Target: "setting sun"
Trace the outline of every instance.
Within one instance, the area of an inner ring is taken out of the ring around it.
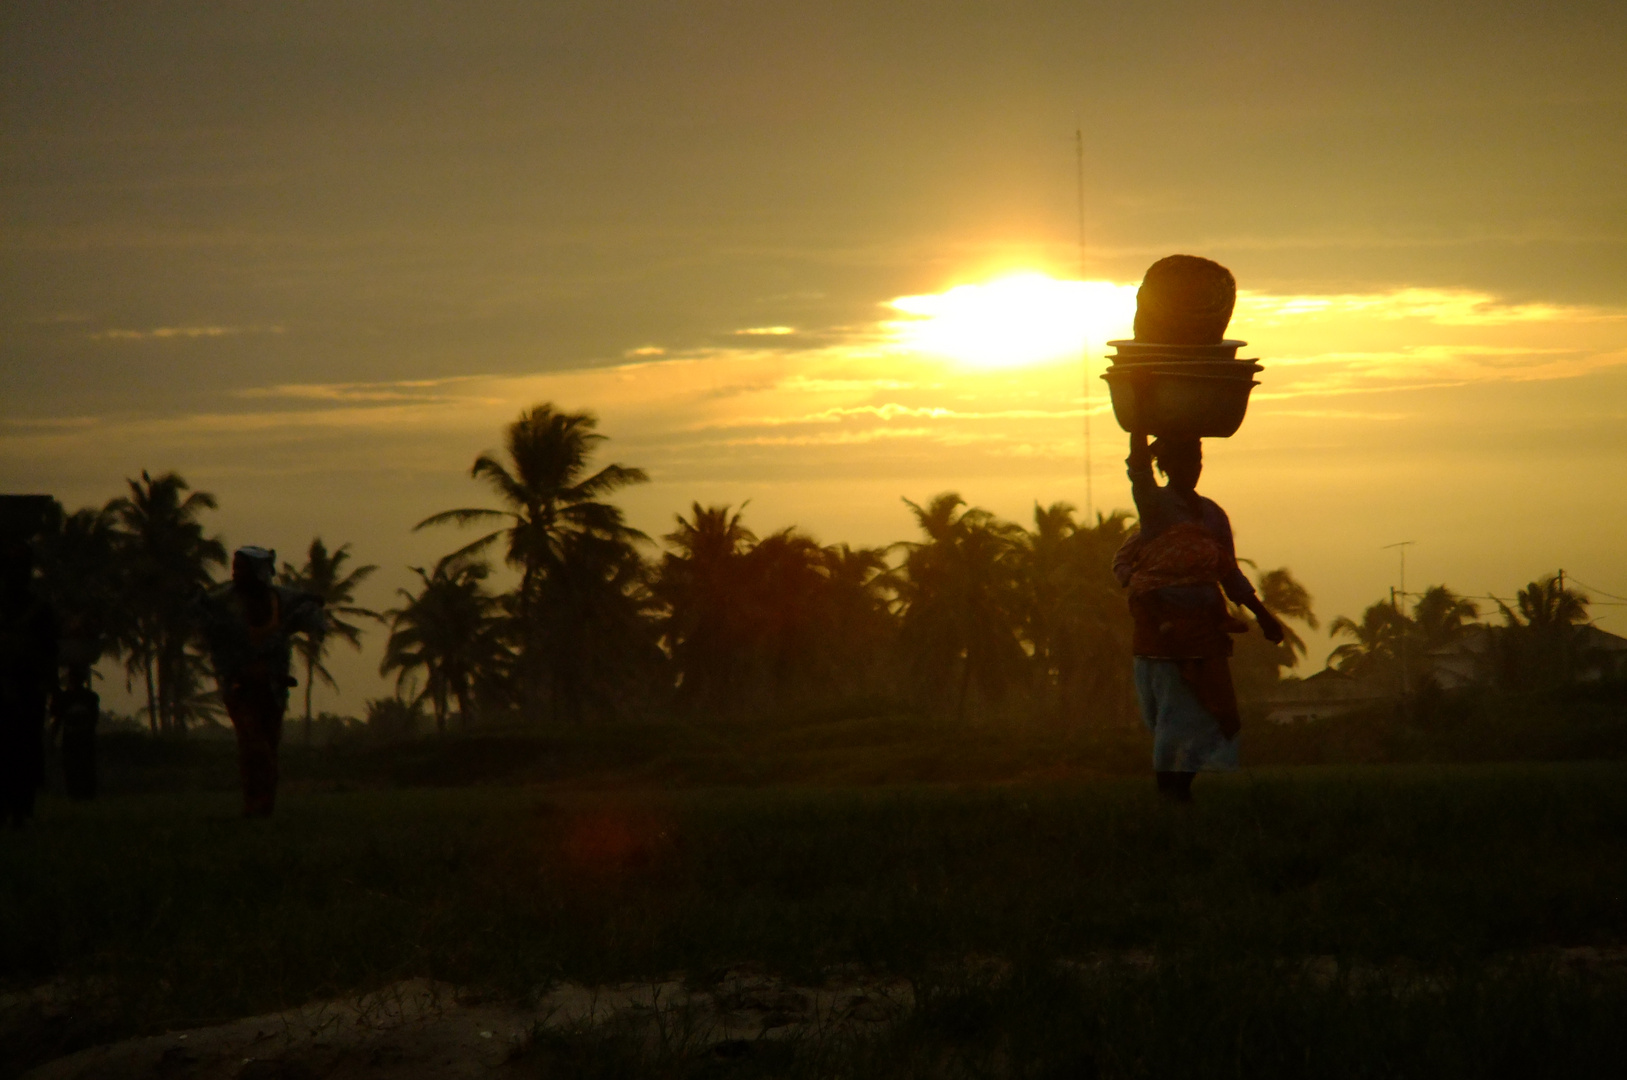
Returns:
[[[907,317],[886,324],[900,342],[919,351],[983,368],[1018,367],[1077,357],[1085,346],[1096,348],[1111,337],[1128,336],[1135,309],[1136,286],[1102,281],[1061,280],[1037,272],[1018,274],[983,283],[957,285],[941,293],[897,297],[887,305]]]

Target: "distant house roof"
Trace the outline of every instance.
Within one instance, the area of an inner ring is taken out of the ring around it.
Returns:
[[[1437,683],[1447,690],[1492,681],[1495,664],[1495,645],[1500,627],[1475,624],[1464,628],[1460,637],[1448,644],[1429,651],[1426,658]],[[1627,639],[1589,624],[1576,625],[1578,651],[1588,665],[1574,676],[1580,681],[1592,681],[1627,674]]]
[[[1482,656],[1492,649],[1494,640],[1493,627],[1477,623],[1464,627],[1459,637],[1449,643],[1430,650],[1425,654],[1432,658],[1444,658],[1460,656]]]
[[[1592,624],[1585,624],[1580,628],[1581,644],[1586,649],[1627,654],[1627,638],[1603,630]]]
[[[1303,679],[1286,681],[1275,687],[1269,696],[1269,700],[1279,705],[1296,704],[1352,704],[1380,699],[1389,695],[1383,688],[1369,681],[1357,678],[1330,667]]]
[[[1465,628],[1461,636],[1452,642],[1429,651],[1427,656],[1443,658],[1466,655],[1483,656],[1491,650],[1494,640],[1494,631],[1499,628],[1481,624],[1473,624]],[[1599,628],[1592,624],[1581,624],[1576,628],[1580,638],[1580,646],[1585,649],[1627,654],[1627,639]]]

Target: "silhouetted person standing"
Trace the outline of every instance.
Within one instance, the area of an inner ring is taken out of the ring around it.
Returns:
[[[58,630],[53,610],[32,581],[33,559],[27,533],[9,530],[0,537],[0,812],[16,827],[32,817],[36,795],[44,777],[44,730],[49,701],[56,687]]]
[[[56,696],[52,709],[55,728],[60,736],[61,756],[66,792],[74,800],[91,800],[97,792],[96,749],[96,729],[99,718],[99,695],[90,688],[91,670],[89,664],[69,664],[66,683]]]
[[[1114,574],[1130,592],[1136,691],[1144,722],[1154,736],[1154,768],[1159,792],[1177,801],[1188,801],[1196,771],[1236,769],[1240,720],[1229,668],[1232,635],[1247,628],[1230,614],[1226,599],[1252,610],[1267,640],[1279,642],[1284,634],[1280,623],[1265,607],[1237,563],[1230,523],[1222,508],[1195,491],[1203,467],[1200,439],[1161,438],[1149,446],[1145,434],[1132,434],[1127,465],[1140,526],[1115,557]],[[1169,482],[1161,487],[1152,473],[1155,460]]]
[[[325,614],[319,597],[274,585],[275,551],[247,545],[234,553],[231,582],[213,588],[202,598],[202,627],[222,697],[237,737],[245,816],[268,816],[273,812],[278,775],[277,752],[291,685],[291,633],[302,632],[318,638],[325,630]]]

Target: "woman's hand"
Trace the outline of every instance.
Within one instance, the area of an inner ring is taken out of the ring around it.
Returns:
[[[1262,633],[1268,641],[1274,644],[1284,641],[1284,628],[1280,621],[1257,598],[1246,605],[1254,615]]]

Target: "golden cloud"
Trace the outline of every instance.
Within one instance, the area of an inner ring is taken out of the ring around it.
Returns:
[[[823,334],[816,345],[775,325],[746,329],[754,347],[698,349],[673,356],[654,346],[632,350],[633,359],[620,364],[523,375],[473,375],[400,381],[278,384],[239,390],[233,397],[256,408],[163,417],[105,417],[91,435],[84,418],[9,424],[0,441],[15,450],[88,438],[203,444],[236,440],[287,443],[319,438],[430,434],[492,441],[504,422],[538,400],[599,411],[604,428],[651,460],[701,461],[742,448],[852,447],[909,444],[999,446],[1004,454],[1079,454],[1085,417],[1106,419],[1107,390],[1095,377],[1106,364],[1099,345],[1090,349],[1088,379],[1078,352],[1053,347],[1067,335],[1128,334],[1134,286],[1033,280],[1029,277],[898,300],[890,308],[912,316]],[[1263,357],[1257,402],[1296,402],[1279,415],[1357,422],[1408,415],[1376,404],[1375,395],[1495,382],[1566,379],[1627,363],[1627,312],[1609,308],[1509,303],[1482,292],[1409,288],[1380,293],[1315,296],[1243,294],[1231,331],[1255,343],[1242,355]],[[999,348],[1001,311],[1030,322],[1039,303],[1065,304],[1088,299],[1094,305],[1089,326],[1064,310],[1049,312],[1040,357],[1027,337],[1023,365],[968,362]],[[973,326],[978,336],[973,351],[940,349],[945,330]],[[195,327],[123,332],[151,336],[211,336],[230,328]],[[933,331],[922,327],[938,317],[949,321]]]
[[[281,334],[285,330],[282,326],[247,327],[207,325],[197,326],[157,327],[144,330],[124,329],[112,329],[89,333],[89,339],[99,341],[133,341],[214,338],[251,334]]]

